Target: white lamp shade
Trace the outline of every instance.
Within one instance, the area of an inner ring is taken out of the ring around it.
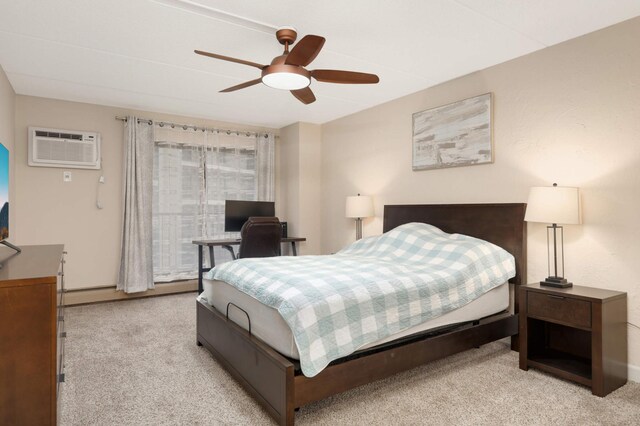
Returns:
[[[555,224],[581,224],[580,211],[580,202],[579,189],[572,187],[563,187],[553,186],[551,187],[533,187],[530,190],[525,217],[525,221]]]
[[[368,196],[348,196],[346,202],[346,217],[351,218],[361,218],[370,217],[374,215],[374,213],[372,197]]]

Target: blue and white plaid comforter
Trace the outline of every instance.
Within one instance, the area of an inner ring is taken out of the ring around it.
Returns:
[[[218,265],[204,277],[225,281],[268,306],[277,309],[291,329],[299,352],[302,371],[305,376],[314,377],[332,361],[350,354],[366,344],[382,339],[467,304],[515,275],[515,264],[513,256],[501,248],[485,241],[458,234],[446,234],[434,226],[418,223],[410,223],[398,227],[380,236],[359,240],[334,255],[242,259]]]

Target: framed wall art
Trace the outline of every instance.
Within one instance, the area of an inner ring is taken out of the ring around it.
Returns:
[[[493,163],[492,131],[492,94],[488,93],[442,106],[419,112],[413,114],[413,146],[412,167],[415,171]]]

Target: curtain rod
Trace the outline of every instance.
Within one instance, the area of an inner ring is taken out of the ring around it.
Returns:
[[[195,131],[199,130],[203,131],[207,131],[230,134],[243,135],[249,136],[254,135],[260,135],[264,134],[265,137],[267,137],[269,132],[263,132],[247,131],[224,129],[204,127],[200,126],[192,125],[181,124],[172,122],[164,121],[157,121],[156,124],[161,127],[167,126],[173,128],[178,127],[184,130],[192,129]],[[150,119],[142,118],[137,118],[138,123],[147,123],[150,125],[154,124],[154,120]],[[127,122],[127,117],[121,116],[115,116],[116,120]],[[278,137],[276,134],[274,137]]]

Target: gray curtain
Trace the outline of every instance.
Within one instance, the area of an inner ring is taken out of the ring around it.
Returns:
[[[274,201],[275,197],[275,139],[272,133],[256,134],[256,153],[257,201]]]
[[[117,289],[129,293],[141,292],[154,288],[152,252],[152,191],[154,136],[154,126],[147,121],[138,122],[136,117],[128,116],[124,128],[124,180],[123,193],[124,197],[123,228],[121,251],[121,262]]]

